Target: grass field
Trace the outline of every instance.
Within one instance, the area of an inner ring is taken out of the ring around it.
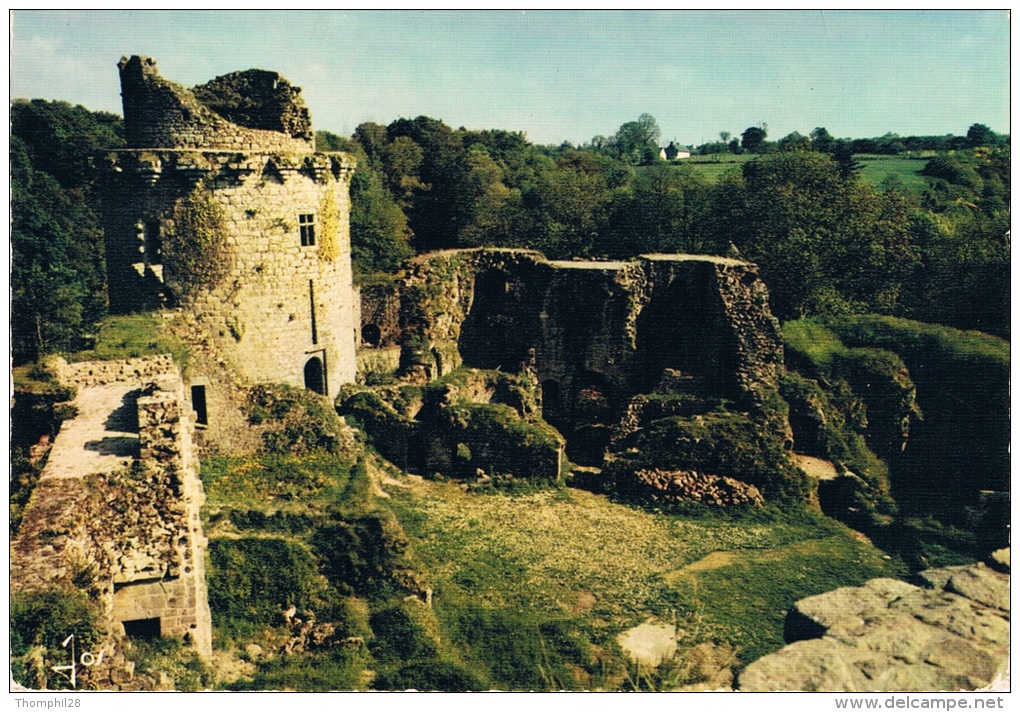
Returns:
[[[546,491],[524,496],[468,494],[449,484],[419,482],[391,503],[434,582],[437,612],[442,620],[446,602],[469,600],[478,607],[528,612],[536,621],[565,618],[602,646],[619,632],[652,616],[689,627],[688,637],[727,643],[736,648],[739,666],[781,647],[784,613],[797,599],[846,585],[856,585],[876,576],[895,576],[901,571],[875,548],[843,526],[811,513],[760,512],[741,515],[707,512],[698,518],[664,514],[614,502],[603,496],[572,489]]]
[[[861,165],[860,173],[862,180],[877,187],[890,175],[900,179],[905,187],[918,193],[927,187],[927,179],[919,173],[927,163],[928,158],[876,155],[858,155],[854,157]],[[691,166],[700,174],[711,182],[719,181],[728,171],[739,171],[742,165],[758,157],[754,154],[735,155],[726,153],[703,156],[693,156],[689,159],[684,159],[680,164]]]

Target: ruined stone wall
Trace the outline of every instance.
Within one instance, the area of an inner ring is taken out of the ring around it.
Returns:
[[[130,465],[92,471],[89,465],[60,468],[56,450],[66,447],[78,423],[69,420],[55,442],[53,453],[25,510],[22,527],[12,547],[12,590],[43,590],[72,587],[87,589],[106,611],[111,636],[118,639],[134,621],[147,621],[162,636],[184,639],[204,655],[211,655],[211,627],[204,568],[205,539],[202,532],[199,511],[204,497],[191,439],[193,426],[181,376],[165,356],[114,362],[85,362],[63,367],[64,372],[77,383],[80,392],[74,404],[84,403],[89,392],[120,386],[133,395],[137,410],[138,455]],[[74,420],[83,420],[86,432],[102,432],[112,413],[84,410]],[[84,442],[87,449],[101,442]]]
[[[128,141],[137,148],[109,153],[105,162],[103,193],[110,300],[115,311],[176,304],[192,312],[216,342],[229,365],[248,382],[277,382],[310,387],[332,396],[356,375],[355,345],[359,326],[350,264],[349,183],[354,164],[348,155],[312,153],[308,145],[253,143],[229,152],[219,133],[202,132],[195,141],[146,133],[159,129],[145,128]],[[126,125],[170,123],[175,111],[156,100],[167,95],[182,102],[190,94],[155,75],[155,67],[134,58],[123,67]],[[131,108],[137,96],[146,97],[145,111],[171,119],[152,118]],[[292,140],[284,133],[267,131],[281,140]]]
[[[292,133],[262,128],[251,128],[234,123],[207,106],[192,91],[160,77],[155,60],[142,56],[121,59],[118,65],[120,71],[127,143],[130,148],[153,148],[243,151],[275,151],[291,153],[309,153],[314,151],[314,139],[307,110],[300,101],[299,91],[287,91],[287,98],[279,103],[277,111],[284,116],[279,128],[288,128]],[[225,78],[221,78],[195,90],[205,89],[206,96],[212,95]],[[275,75],[277,86],[283,79]]]
[[[536,252],[517,250],[465,250],[425,255],[413,263],[402,292],[402,372],[409,377],[430,381],[461,365],[516,371],[532,354],[539,381],[556,392],[555,405],[546,394],[544,406],[547,419],[576,410],[580,391],[593,388],[609,399],[611,407],[621,407],[632,394],[652,391],[665,374],[692,379],[700,390],[748,405],[777,388],[783,355],[779,325],[769,311],[767,291],[754,264],[724,258],[680,255],[649,255],[630,262],[549,262]]]
[[[361,345],[387,347],[398,344],[401,332],[400,325],[400,291],[397,285],[386,284],[384,285],[364,285],[360,287],[360,307]]]
[[[170,355],[154,355],[134,358],[106,361],[90,361],[71,363],[58,361],[57,374],[60,381],[65,384],[77,387],[89,387],[116,384],[131,384],[139,387],[160,377],[172,374],[177,370]]]

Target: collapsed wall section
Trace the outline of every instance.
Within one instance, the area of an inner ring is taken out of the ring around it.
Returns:
[[[168,357],[151,357],[117,362],[87,362],[62,367],[62,376],[78,386],[77,417],[65,422],[26,509],[19,535],[12,545],[12,591],[41,591],[72,588],[85,589],[103,610],[112,640],[133,634],[178,638],[189,643],[202,655],[211,655],[211,624],[204,569],[204,544],[199,512],[204,497],[191,437],[193,425],[180,374]],[[111,656],[108,667],[116,665],[116,656]],[[90,452],[108,456],[90,458]],[[122,411],[133,408],[132,418]]]
[[[221,77],[192,91],[161,77],[155,60],[144,56],[133,56],[119,61],[127,145],[133,149],[151,148],[256,151],[275,151],[295,153],[311,153],[314,149],[314,137],[308,112],[300,97],[300,89],[294,88],[276,73],[255,70]],[[242,91],[248,99],[240,97]]]

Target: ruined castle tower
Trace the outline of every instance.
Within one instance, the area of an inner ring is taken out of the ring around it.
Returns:
[[[298,89],[274,72],[251,70],[226,75],[189,90],[160,77],[154,59],[136,56],[119,61],[128,148],[109,154],[103,193],[110,303],[115,312],[162,306],[188,309],[204,326],[230,367],[245,381],[300,385],[333,398],[343,383],[354,380],[357,311],[352,283],[349,232],[349,184],[354,162],[346,153],[316,153],[310,117]]]

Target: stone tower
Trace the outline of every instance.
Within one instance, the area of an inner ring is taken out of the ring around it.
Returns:
[[[298,89],[274,72],[251,70],[229,74],[189,90],[160,77],[154,59],[134,55],[119,62],[128,148],[109,154],[103,188],[110,304],[116,313],[167,305],[188,310],[203,324],[230,367],[247,383],[288,383],[334,397],[343,383],[354,380],[357,310],[352,281],[349,232],[349,182],[355,161],[344,153],[316,153],[310,116]]]

